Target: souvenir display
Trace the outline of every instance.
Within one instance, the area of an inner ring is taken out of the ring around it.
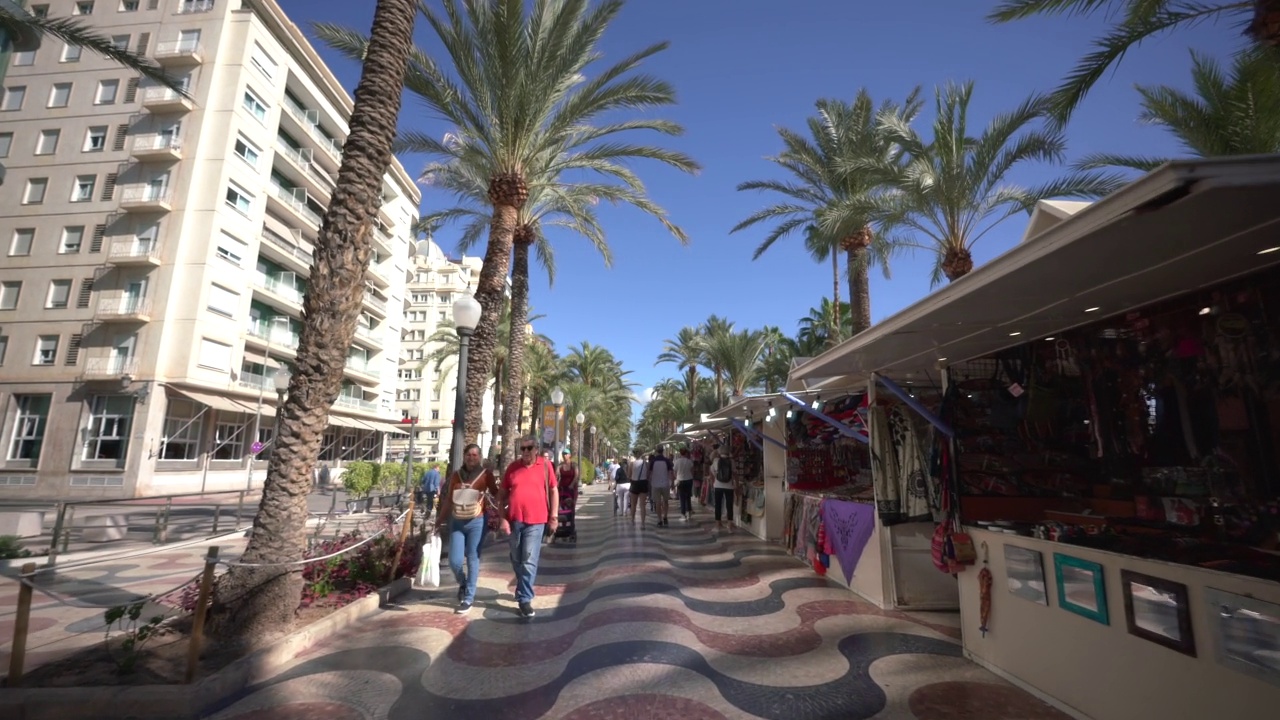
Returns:
[[[1213,291],[1198,292],[1021,345],[997,354],[948,366],[948,394],[943,403],[943,417],[954,429],[961,516],[967,524],[998,523],[1004,530],[1121,553],[1280,581],[1280,478],[1280,336],[1272,318],[1280,308],[1280,272],[1271,270]]]

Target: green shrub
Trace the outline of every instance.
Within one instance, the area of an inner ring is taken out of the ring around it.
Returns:
[[[32,555],[31,551],[25,549],[19,537],[15,535],[5,535],[0,537],[0,559],[13,559],[30,557]]]
[[[349,495],[355,497],[368,497],[377,481],[379,466],[373,463],[362,461],[355,461],[347,465],[342,477],[344,488]]]

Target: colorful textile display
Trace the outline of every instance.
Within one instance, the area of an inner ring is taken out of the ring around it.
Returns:
[[[821,503],[821,513],[824,531],[832,552],[838,559],[847,584],[851,582],[862,552],[872,536],[875,525],[875,508],[867,504],[827,499]]]
[[[869,409],[869,423],[871,427],[871,447],[876,503],[881,522],[886,525],[908,522],[931,521],[933,517],[930,505],[930,487],[933,482],[925,449],[930,446],[929,442],[921,442],[919,429],[903,408],[888,409],[878,404]]]

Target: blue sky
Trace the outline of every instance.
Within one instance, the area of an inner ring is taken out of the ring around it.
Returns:
[[[646,71],[675,84],[680,103],[662,114],[685,125],[685,136],[664,142],[694,156],[705,169],[695,178],[649,164],[637,167],[654,197],[691,236],[690,246],[682,247],[650,218],[631,210],[604,208],[601,213],[615,256],[614,268],[606,269],[594,249],[578,237],[557,238],[558,281],[551,288],[535,268],[530,299],[535,312],[546,315],[536,326],[563,350],[584,340],[608,347],[624,364],[641,390],[676,372],[672,365],[653,366],[665,339],[713,314],[729,317],[740,327],[779,325],[786,333],[830,292],[830,268],[812,263],[797,237],[779,242],[756,262],[750,256],[766,230],[729,234],[730,228],[772,198],[734,190],[741,181],[778,176],[766,157],[780,149],[775,126],[801,128],[819,96],[850,98],[863,86],[878,100],[903,97],[918,84],[927,89],[951,79],[976,81],[971,120],[979,128],[994,114],[1013,107],[1029,93],[1052,89],[1101,30],[1101,20],[1051,17],[992,27],[983,18],[994,2],[919,0],[879,3],[838,0],[631,0],[602,42],[607,63],[657,41],[668,40],[672,47],[646,64]],[[1240,46],[1238,29],[1224,25],[1206,25],[1144,45],[1091,93],[1069,128],[1071,158],[1097,151],[1173,155],[1178,148],[1161,130],[1139,124],[1135,83],[1188,86],[1189,47],[1223,59]],[[872,274],[872,320],[880,321],[928,293],[930,258],[920,254],[895,261],[891,280]],[[308,36],[310,21],[332,21],[367,31],[374,3],[345,0],[280,0],[283,7]],[[1009,248],[1024,231],[1024,216],[1014,216],[979,242],[974,255],[980,264]],[[400,125],[442,135],[448,128],[425,114],[422,105],[407,96]],[[318,49],[350,91],[358,79],[359,67],[318,45]],[[1061,172],[1050,166],[1026,166],[1010,179],[1031,185]],[[424,189],[424,210],[449,201]],[[401,157],[412,176],[423,166],[422,158]],[[430,51],[429,27],[419,23],[418,43]],[[435,237],[448,250],[457,235],[446,229]]]

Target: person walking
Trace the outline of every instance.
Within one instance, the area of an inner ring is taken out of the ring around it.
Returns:
[[[670,494],[674,472],[671,460],[665,456],[663,447],[660,445],[649,462],[649,470],[650,492],[653,499],[658,528],[669,526],[668,515]]]
[[[614,515],[625,517],[629,515],[630,507],[629,497],[631,484],[628,472],[628,464],[625,457],[622,462],[611,462],[612,472],[611,478],[613,491],[615,495],[615,506]]]
[[[317,489],[321,490],[325,490],[329,489],[331,476],[331,472],[328,464],[323,462],[317,473]]]
[[[732,462],[727,448],[723,448],[718,451],[718,456],[712,464],[714,505],[714,510],[717,531],[724,530],[726,526],[722,519],[722,507],[725,508],[728,532],[732,534],[734,525],[733,518],[734,490],[732,474]]]
[[[692,497],[694,480],[693,479],[694,466],[688,447],[682,447],[678,452],[678,456],[674,461],[675,480],[679,504],[680,513],[684,521],[690,521],[692,514]]]
[[[440,491],[441,479],[441,473],[435,465],[431,463],[420,479],[420,488],[424,520],[429,517],[435,508],[436,498]]]
[[[458,603],[455,614],[467,614],[474,602],[479,572],[480,551],[486,523],[485,510],[494,503],[494,498],[499,492],[498,483],[492,473],[481,465],[481,449],[475,443],[464,447],[463,467],[451,474],[441,499],[439,512],[435,524],[437,534],[446,529],[449,533],[449,564],[458,583]]]
[[[629,490],[630,509],[629,518],[634,523],[638,507],[640,516],[641,527],[643,527],[647,516],[649,487],[648,472],[648,464],[644,458],[642,449],[635,449],[631,463],[631,482]]]
[[[551,464],[546,458],[539,456],[537,441],[533,436],[525,436],[519,443],[520,456],[507,466],[502,479],[498,503],[501,513],[500,532],[510,534],[510,555],[516,582],[515,598],[520,616],[531,619],[536,614],[532,605],[538,562],[544,535],[549,531],[553,534],[558,525],[557,513],[552,508],[559,508],[558,493]]]

